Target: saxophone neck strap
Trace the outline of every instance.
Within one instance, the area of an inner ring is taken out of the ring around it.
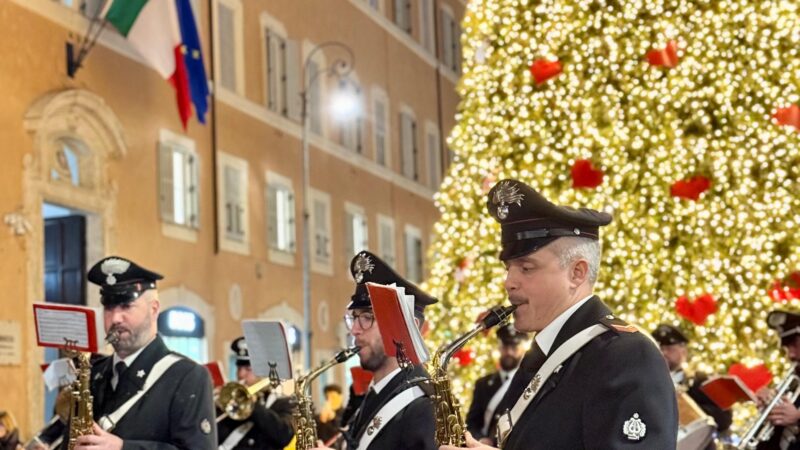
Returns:
[[[144,395],[161,377],[171,366],[182,359],[182,357],[171,353],[166,355],[154,364],[141,390],[140,390],[123,404],[115,412],[103,416],[97,421],[101,428],[110,432],[125,415]]]
[[[584,329],[573,336],[555,350],[546,360],[524,391],[511,410],[505,412],[497,422],[497,441],[502,450],[514,426],[528,406],[533,402],[541,388],[553,373],[561,369],[563,362],[574,354],[593,339],[609,330],[604,324],[595,324]]]
[[[366,450],[372,442],[392,419],[412,402],[418,398],[425,396],[424,391],[417,385],[412,385],[398,394],[380,408],[370,421],[360,438],[357,450]]]

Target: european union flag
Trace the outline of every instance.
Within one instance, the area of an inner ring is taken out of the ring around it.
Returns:
[[[191,6],[190,0],[175,0],[182,40],[184,48],[184,58],[191,98],[199,122],[205,124],[205,115],[208,109],[208,100],[209,92],[202,54],[201,45]]]

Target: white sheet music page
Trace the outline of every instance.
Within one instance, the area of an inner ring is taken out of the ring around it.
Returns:
[[[283,322],[277,321],[255,320],[243,320],[242,325],[253,371],[258,377],[268,377],[270,370],[270,362],[276,363],[278,375],[281,380],[293,379],[293,371],[287,336],[287,327]]]

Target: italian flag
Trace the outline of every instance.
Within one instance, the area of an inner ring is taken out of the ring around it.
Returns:
[[[104,19],[121,33],[139,53],[147,63],[172,84],[175,89],[180,117],[185,130],[191,111],[191,100],[184,56],[184,51],[175,0],[111,0],[104,8]]]

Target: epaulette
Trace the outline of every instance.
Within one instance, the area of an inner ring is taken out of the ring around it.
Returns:
[[[635,326],[629,324],[621,319],[616,317],[612,315],[607,315],[599,320],[599,322],[607,327],[612,330],[618,333],[635,333],[639,331]]]

